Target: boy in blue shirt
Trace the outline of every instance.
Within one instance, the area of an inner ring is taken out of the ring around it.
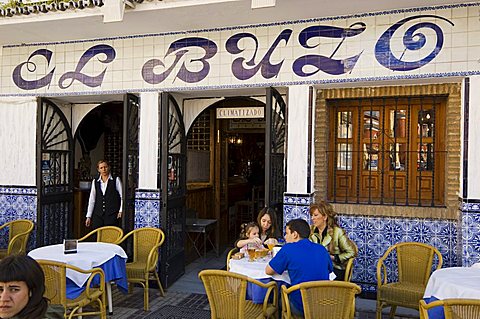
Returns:
[[[285,240],[287,242],[266,267],[265,271],[267,275],[281,274],[285,271],[288,271],[292,286],[300,283],[312,281],[325,280],[329,280],[329,275],[333,270],[333,265],[329,253],[323,245],[314,243],[309,240],[310,228],[307,222],[302,219],[295,219],[289,221],[286,226],[286,231]],[[290,302],[292,313],[298,315],[303,315],[303,305],[300,291],[293,291],[290,296]]]

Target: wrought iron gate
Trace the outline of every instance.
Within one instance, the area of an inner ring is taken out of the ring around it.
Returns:
[[[277,209],[278,219],[281,224],[283,213],[283,194],[285,190],[286,178],[285,173],[284,152],[285,154],[286,119],[285,115],[286,105],[280,93],[276,89],[269,87],[267,90],[265,114],[266,121],[265,140],[265,202],[266,206]]]
[[[139,99],[136,95],[130,94],[126,94],[124,98],[123,111],[123,153],[122,174],[123,198],[124,202],[123,209],[122,227],[126,233],[134,228],[135,196],[135,192],[138,187],[139,157]]]
[[[178,105],[173,97],[167,93],[160,94],[160,135],[159,140],[161,145],[159,146],[161,163],[159,171],[159,176],[162,200],[161,219],[161,228],[165,231],[166,238],[161,250],[160,275],[163,284],[167,287],[177,280],[185,271],[184,233],[186,218],[185,210],[186,192],[186,139],[183,118]]]
[[[37,135],[40,139],[37,148],[37,169],[38,201],[37,232],[37,246],[41,246],[60,243],[66,238],[70,237],[72,233],[73,207],[73,140],[70,126],[63,112],[51,101],[41,98],[38,103],[38,122]]]

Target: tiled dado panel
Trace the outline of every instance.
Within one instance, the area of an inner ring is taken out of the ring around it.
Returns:
[[[302,218],[310,222],[310,218],[309,209],[310,204],[313,203],[313,194],[298,194],[284,193],[283,222],[283,232],[287,222],[293,219]]]
[[[357,216],[347,215],[338,215],[338,221],[341,227],[343,227],[350,237],[357,245],[359,250],[357,258],[355,262],[353,274],[353,281],[361,284],[364,291],[375,291],[376,287],[376,266],[379,258],[384,254],[388,247],[400,242],[414,241],[429,244],[437,248],[441,253],[443,257],[443,267],[451,267],[460,265],[460,257],[461,252],[457,248],[457,242],[458,230],[456,221],[410,218],[384,217]],[[391,267],[396,267],[392,261]]]
[[[36,187],[0,186],[0,225],[13,220],[20,219],[27,219],[36,222],[37,216],[37,191]],[[0,233],[0,247],[7,247],[8,241],[7,230],[3,229]],[[35,232],[33,232],[29,240],[29,247],[33,247],[33,243],[35,242]]]
[[[480,203],[464,203],[462,207],[462,266],[470,266],[475,263],[480,263]]]
[[[457,221],[412,218],[380,217],[343,215],[338,214],[338,222],[345,230],[350,238],[357,244],[359,251],[354,266],[353,281],[359,283],[364,291],[376,291],[376,267],[378,260],[389,247],[399,242],[414,241],[429,244],[437,248],[443,256],[443,267],[461,266],[461,250],[458,246],[459,229]],[[292,219],[302,218],[310,222],[309,206],[313,201],[313,195],[284,194],[284,224]],[[473,214],[466,214],[470,227],[477,236],[471,235],[470,248],[470,256],[476,252],[475,257],[471,260],[476,260],[480,255],[478,247],[480,242],[480,213],[477,213],[474,220]],[[393,261],[390,267],[395,267]],[[467,228],[464,224],[464,233]]]
[[[148,227],[153,227],[160,228],[160,221],[159,219],[161,206],[160,201],[160,192],[157,188],[157,190],[137,190],[135,198],[135,228]]]

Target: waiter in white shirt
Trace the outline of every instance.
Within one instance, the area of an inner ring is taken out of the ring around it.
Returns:
[[[85,223],[86,227],[92,226],[95,229],[104,226],[119,226],[119,222],[122,216],[122,185],[119,177],[113,177],[110,173],[110,167],[107,161],[101,159],[97,164],[97,169],[99,173],[98,179],[94,179],[92,183]]]

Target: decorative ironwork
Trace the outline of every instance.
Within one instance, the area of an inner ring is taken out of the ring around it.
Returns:
[[[135,193],[138,186],[139,158],[139,98],[132,94],[127,94],[124,99],[124,107],[123,130],[124,134],[123,145],[123,172],[122,176],[124,200],[125,205],[123,209],[124,211],[123,226],[124,230],[128,231],[134,228],[135,197]]]
[[[41,99],[39,103],[39,135],[41,139],[39,145],[38,154],[38,183],[39,187],[38,196],[39,204],[37,245],[46,245],[60,243],[71,234],[73,193],[72,181],[73,163],[73,140],[69,124],[65,116],[58,106],[46,99]]]
[[[161,166],[159,169],[160,174],[159,178],[162,197],[161,226],[166,233],[166,239],[161,252],[161,256],[160,266],[161,270],[160,275],[164,285],[168,287],[185,272],[184,234],[185,224],[186,176],[186,139],[183,118],[178,105],[173,97],[167,93],[162,93],[160,97],[160,136],[159,140],[160,160]]]
[[[278,91],[273,88],[267,88],[266,119],[266,130],[265,139],[266,151],[269,155],[266,159],[265,167],[266,171],[265,186],[266,191],[265,196],[265,201],[266,205],[277,209],[277,213],[279,213],[279,217],[283,216],[282,212],[283,200],[283,194],[285,190],[285,165],[284,161],[285,139],[285,124],[286,126],[285,115],[286,105],[282,97]]]
[[[202,112],[192,125],[189,131],[187,138],[187,146],[189,150],[193,150],[210,151],[210,114],[209,110]]]

